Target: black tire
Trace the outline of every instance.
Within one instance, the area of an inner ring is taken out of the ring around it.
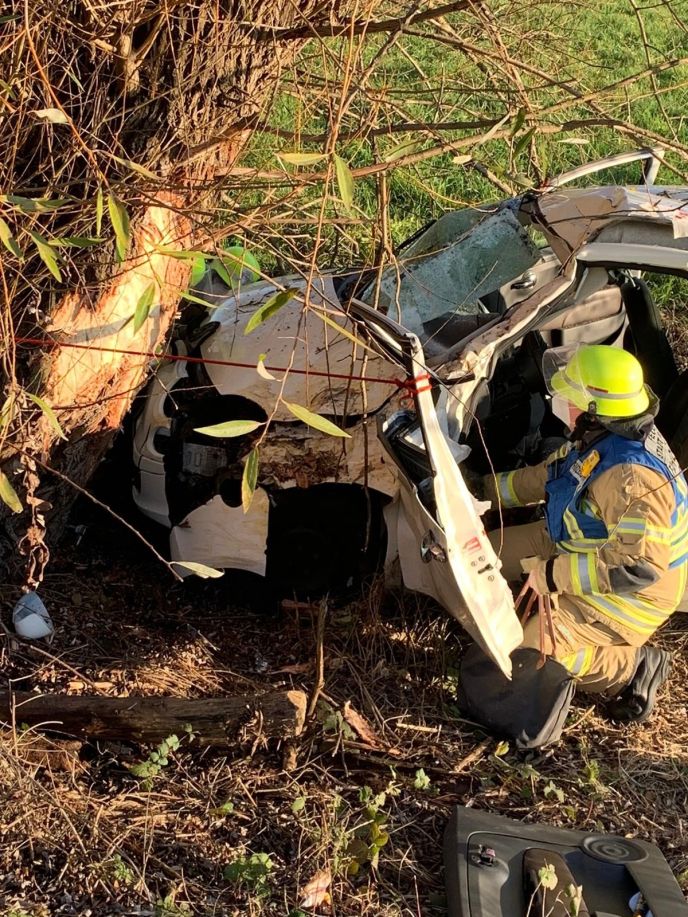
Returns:
[[[272,493],[267,552],[267,577],[272,587],[283,596],[295,596],[302,599],[315,599],[326,594],[341,597],[355,592],[366,578],[378,569],[384,558],[386,539],[382,510],[384,498],[380,494],[355,485],[322,484],[309,489],[293,488]]]

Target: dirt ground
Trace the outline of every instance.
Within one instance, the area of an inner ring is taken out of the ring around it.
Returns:
[[[183,746],[148,780],[133,775],[131,765],[148,759],[151,749],[113,743],[57,745],[48,755],[37,752],[34,732],[5,733],[0,746],[0,913],[4,915],[278,915],[301,917],[326,914],[413,917],[445,913],[442,867],[442,833],[454,804],[475,806],[518,819],[643,838],[658,843],[684,887],[688,887],[688,743],[686,739],[688,617],[677,614],[659,641],[674,651],[674,672],[649,725],[626,728],[611,725],[582,697],[575,700],[562,743],[545,754],[519,754],[462,719],[456,705],[457,668],[463,637],[447,615],[409,595],[386,595],[374,584],[357,603],[331,610],[324,633],[325,683],[316,716],[292,750],[267,743],[237,748],[229,755]],[[81,507],[59,552],[54,556],[41,592],[58,630],[51,647],[15,646],[6,635],[1,645],[4,682],[18,689],[71,694],[208,696],[297,687],[313,690],[316,633],[308,613],[250,608],[245,599],[256,587],[222,580],[177,584],[149,553],[106,516]],[[314,907],[299,906],[308,882],[323,870],[331,898]],[[14,595],[4,590],[4,619],[7,624]],[[350,712],[352,708],[365,719],[370,735]]]

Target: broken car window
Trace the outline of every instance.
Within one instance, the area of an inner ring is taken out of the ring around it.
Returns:
[[[467,209],[446,214],[400,253],[396,263],[386,268],[381,277],[377,304],[380,309],[405,327],[422,337],[435,334],[443,324],[458,316],[479,316],[490,312],[480,299],[498,290],[505,284],[521,275],[539,260],[538,250],[511,211],[506,209],[491,213],[480,210]],[[375,305],[377,283],[373,281],[361,297],[369,305]]]

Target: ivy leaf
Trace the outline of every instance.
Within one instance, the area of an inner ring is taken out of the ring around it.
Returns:
[[[48,240],[38,233],[29,230],[29,233],[35,245],[42,260],[56,280],[62,281],[62,277],[57,262],[57,258],[55,253]]]
[[[315,413],[300,405],[284,401],[284,404],[291,413],[305,424],[328,435],[344,438],[350,438],[350,434],[338,427],[334,423],[318,414]]]
[[[336,176],[340,196],[346,208],[350,210],[353,206],[354,188],[354,179],[348,164],[339,156],[335,154],[334,157]]]
[[[194,428],[194,432],[200,433],[207,436],[219,438],[229,438],[243,436],[254,431],[265,424],[261,422],[250,420],[233,420],[198,428]]]
[[[61,110],[56,108],[45,108],[34,111],[33,114],[40,119],[57,124],[69,124],[69,119],[65,113]]]
[[[33,403],[37,405],[47,418],[54,430],[61,439],[68,440],[52,407],[45,401],[41,398],[29,392],[24,392]]]
[[[251,316],[244,330],[244,335],[250,334],[255,328],[273,315],[295,296],[298,290],[294,288],[288,288],[274,294],[267,299]]]
[[[23,506],[11,483],[4,472],[0,471],[0,499],[15,513],[19,513],[23,511]]]
[[[21,260],[23,259],[23,254],[12,234],[10,228],[4,219],[0,218],[0,240],[7,250]]]
[[[311,153],[305,152],[301,153],[297,152],[280,152],[275,154],[281,159],[290,164],[300,166],[311,165],[321,161],[325,158],[323,153]]]
[[[242,476],[241,489],[242,506],[244,513],[247,513],[250,507],[256,487],[257,483],[259,467],[259,453],[257,448],[254,448],[249,454],[245,462]]]
[[[116,242],[116,248],[118,259],[122,263],[125,259],[130,237],[130,225],[128,212],[125,205],[114,194],[108,193],[108,209],[112,225],[115,232]]]
[[[182,567],[202,578],[219,578],[224,575],[224,571],[218,570],[198,562],[174,560],[170,562],[174,565]]]
[[[135,334],[139,331],[146,321],[148,317],[155,295],[156,287],[155,283],[150,283],[146,288],[139,298],[135,310],[133,332]]]
[[[103,205],[103,193],[101,188],[99,187],[96,194],[96,235],[100,236],[102,227]]]

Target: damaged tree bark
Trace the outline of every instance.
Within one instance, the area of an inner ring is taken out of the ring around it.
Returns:
[[[8,725],[26,724],[40,731],[86,738],[99,738],[155,744],[174,734],[180,738],[191,731],[201,746],[231,747],[243,740],[261,738],[286,739],[296,737],[303,731],[306,709],[306,694],[293,690],[265,694],[222,698],[191,699],[167,697],[117,697],[42,695],[8,692],[0,694],[0,718]]]

